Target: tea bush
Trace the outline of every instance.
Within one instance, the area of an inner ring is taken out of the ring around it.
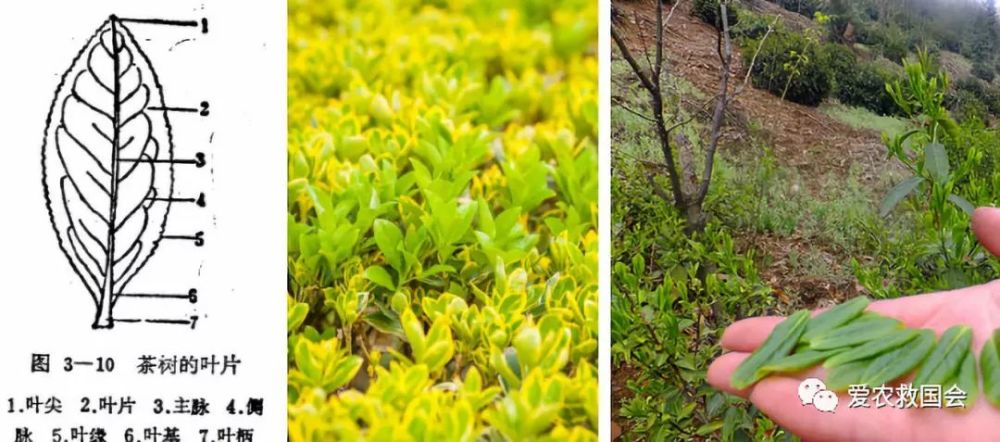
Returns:
[[[891,115],[899,113],[899,108],[886,90],[885,85],[899,79],[897,75],[873,63],[862,63],[848,70],[840,71],[837,79],[836,96],[842,103],[853,106],[863,107],[881,115]]]
[[[742,256],[735,251],[733,240],[721,225],[713,223],[695,238],[687,239],[683,234],[683,223],[677,215],[637,207],[642,204],[634,194],[624,205],[634,206],[622,211],[636,223],[615,223],[624,229],[615,232],[611,318],[613,366],[627,365],[636,369],[637,376],[626,385],[634,396],[621,405],[619,415],[630,422],[631,440],[684,440],[714,436],[711,440],[771,440],[780,433],[775,425],[745,401],[715,390],[705,382],[705,371],[710,361],[722,352],[718,342],[724,325],[742,316],[763,312],[771,290],[761,281],[751,257]],[[704,266],[713,269],[707,277],[698,275]],[[638,210],[651,210],[644,217]]]
[[[994,67],[982,62],[977,62],[972,65],[971,73],[975,76],[987,82],[992,82],[995,76]]]
[[[436,1],[394,0],[374,2],[291,0],[289,14],[289,212],[288,216],[289,438],[292,442],[343,440],[408,441],[545,440],[593,441],[598,427],[597,164],[597,4],[591,1]]]
[[[762,282],[753,259],[737,252],[732,238],[723,226],[715,222],[709,224],[704,232],[693,238],[685,237],[680,216],[657,200],[644,196],[645,184],[640,176],[624,172],[612,184],[613,223],[614,227],[611,318],[612,362],[614,367],[630,366],[636,370],[636,377],[626,384],[633,397],[621,404],[619,415],[631,424],[628,440],[676,440],[701,439],[712,435],[712,440],[773,440],[780,432],[773,423],[744,401],[715,390],[705,382],[705,371],[710,361],[722,352],[718,342],[724,325],[742,316],[762,313],[770,303],[770,289]]]
[[[800,34],[775,32],[765,40],[751,74],[753,85],[769,91],[778,96],[784,96],[787,100],[810,106],[817,106],[830,92],[832,88],[831,73],[823,53],[816,42]],[[743,50],[744,64],[750,67],[754,50]],[[753,40],[748,40],[743,44],[743,48],[757,48],[760,42]]]
[[[772,1],[787,10],[793,12],[812,18],[816,12],[824,8],[824,0],[777,0]]]
[[[706,23],[714,26],[718,29],[722,29],[723,24],[721,20],[720,11],[720,0],[694,0],[692,7],[692,14],[699,18]],[[727,4],[727,12],[726,16],[728,25],[731,29],[739,23],[740,16],[735,2],[731,2]]]
[[[862,27],[858,36],[858,41],[865,44],[873,46],[880,55],[898,64],[902,64],[903,59],[905,59],[909,50],[909,46],[906,33],[897,25],[870,24]]]
[[[980,96],[965,90],[959,90],[953,95],[949,96],[949,108],[954,114],[957,120],[962,122],[974,119],[984,121],[988,118],[989,110],[986,104],[981,100]]]
[[[948,108],[954,111],[962,101],[961,99],[963,94],[970,95],[985,105],[986,109],[990,114],[1000,116],[1000,87],[991,85],[975,78],[965,78],[955,81],[954,91],[950,91],[946,97],[945,104]]]
[[[705,371],[711,360],[721,353],[718,341],[724,326],[739,317],[775,311],[771,289],[762,280],[753,254],[740,251],[728,227],[713,219],[703,232],[691,237],[684,235],[684,221],[676,210],[651,194],[642,159],[649,158],[659,149],[646,121],[613,105],[612,116],[613,149],[611,191],[612,258],[611,341],[612,370],[626,370],[612,376],[616,388],[628,393],[618,401],[615,419],[626,428],[622,440],[670,441],[675,440],[780,440],[786,434],[748,402],[712,389],[705,381]],[[729,205],[748,201],[740,189],[731,188],[726,158],[718,157],[717,174],[706,202],[714,213],[728,213],[739,207]],[[632,108],[638,107],[644,98],[637,90],[621,88],[615,92]],[[695,134],[704,127],[697,121],[681,130]],[[612,63],[612,76],[630,68]]]
[[[841,83],[841,76],[845,75],[858,67],[858,59],[849,46],[842,44],[830,43],[822,44],[822,52],[836,89],[837,84]]]

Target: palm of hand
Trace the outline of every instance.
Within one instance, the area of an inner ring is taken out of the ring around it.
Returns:
[[[993,440],[1000,427],[1000,409],[986,401],[980,385],[978,398],[971,408],[964,410],[897,408],[848,408],[849,396],[840,394],[840,404],[834,413],[822,413],[812,406],[801,406],[797,394],[799,383],[807,377],[825,378],[824,370],[820,367],[791,376],[771,376],[744,390],[735,390],[729,382],[737,366],[757,348],[783,317],[757,317],[736,322],[727,329],[722,339],[722,347],[729,351],[714,361],[708,371],[708,382],[721,390],[749,399],[762,411],[786,429],[808,441],[817,440]],[[874,302],[869,306],[868,310],[899,319],[908,327],[933,329],[938,336],[949,327],[960,324],[969,326],[973,332],[972,346],[977,357],[984,343],[1000,325],[1000,280],[989,284],[953,291]],[[996,255],[1000,250],[1000,211],[979,210],[973,223],[982,243]],[[902,381],[908,382],[912,375]]]

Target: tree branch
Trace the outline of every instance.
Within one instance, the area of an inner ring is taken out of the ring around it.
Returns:
[[[758,57],[768,37],[773,31],[781,15],[776,15],[773,21],[769,24],[768,28],[759,43],[756,49],[741,85],[739,85],[730,98],[730,102],[734,102],[745,89],[748,84]]]
[[[653,114],[655,131],[660,142],[660,148],[667,167],[667,171],[673,193],[673,205],[679,209],[683,209],[687,203],[688,199],[685,195],[681,186],[680,178],[670,143],[669,134],[666,127],[663,114],[663,100],[660,88],[662,71],[658,68],[652,70],[658,75],[649,77],[643,74],[641,68],[622,37],[617,31],[615,26],[611,26],[612,37],[626,61],[635,73],[643,86],[649,94],[651,110]],[[662,23],[663,19],[662,14],[657,17],[658,22],[656,40],[657,49],[663,49],[664,39]]]
[[[694,116],[690,116],[690,117],[675,124],[666,129],[666,132],[669,134],[679,127],[687,124],[694,120]]]
[[[650,79],[646,77],[638,63],[631,53],[622,37],[619,35],[614,26],[612,26],[611,31],[612,37],[626,61],[630,66],[644,88],[651,93],[657,90]]]
[[[657,40],[656,59],[656,70],[654,75],[658,77],[660,76],[663,64],[664,56],[664,49],[662,36],[667,28],[672,17],[675,11],[682,2],[681,0],[677,0],[668,13],[667,17],[663,20],[663,4],[662,0],[657,0],[657,16],[658,20],[657,27],[657,35],[661,37]]]
[[[718,34],[717,46],[721,63],[718,95],[710,129],[710,138],[705,154],[706,158],[704,171],[702,175],[701,184],[699,189],[690,202],[690,204],[702,205],[706,197],[711,183],[714,164],[714,159],[720,139],[725,119],[726,108],[729,102],[727,97],[732,57],[732,43],[730,39],[726,0],[722,0],[720,6],[722,28]]]
[[[655,119],[632,109],[626,105],[622,102],[615,103],[617,106],[630,113],[637,117],[638,117],[651,123],[655,123]]]
[[[636,25],[639,38],[642,48],[641,52],[649,68],[650,78],[654,79],[658,77],[654,64],[654,62],[650,57],[650,52],[641,19],[637,10],[633,12],[634,16],[633,21]]]

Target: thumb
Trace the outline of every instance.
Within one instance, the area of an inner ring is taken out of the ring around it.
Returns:
[[[994,208],[979,208],[975,212],[972,218],[972,227],[981,244],[994,255],[1000,257],[1000,209]]]

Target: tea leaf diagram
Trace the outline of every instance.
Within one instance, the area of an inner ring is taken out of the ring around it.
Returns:
[[[93,329],[114,328],[114,306],[128,285],[153,257],[164,234],[174,191],[174,146],[162,88],[154,68],[125,22],[112,16],[97,29],[67,70],[56,93],[48,119],[43,148],[43,183],[50,219],[61,249],[93,300],[96,310]]]

